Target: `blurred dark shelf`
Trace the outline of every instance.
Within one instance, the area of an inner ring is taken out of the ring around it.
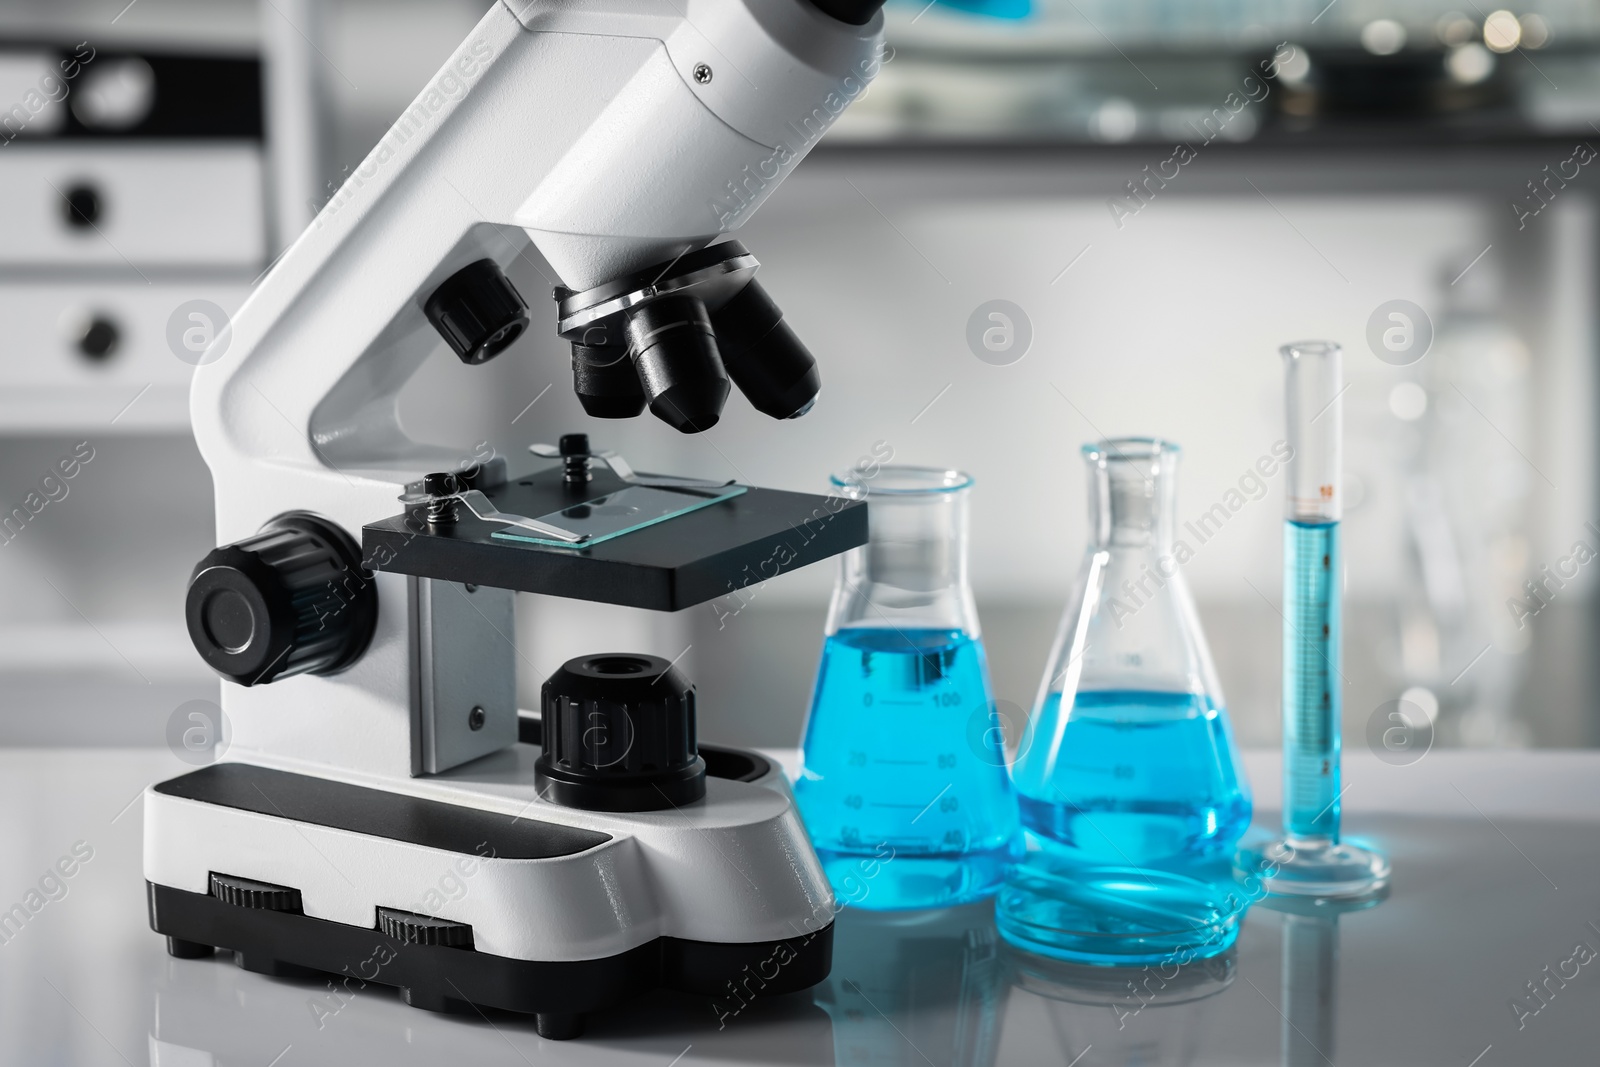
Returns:
[[[1380,57],[1353,45],[1302,45],[1278,54],[1282,69],[1274,67],[1271,47],[1049,50],[1022,48],[1006,56],[919,46],[902,50],[823,142],[824,150],[932,148],[949,149],[1061,148],[1101,154],[1132,146],[1171,148],[1181,141],[1206,152],[1293,147],[1311,151],[1437,145],[1545,145],[1600,137],[1600,48],[1577,46],[1495,54],[1476,44],[1464,49],[1418,48]]]

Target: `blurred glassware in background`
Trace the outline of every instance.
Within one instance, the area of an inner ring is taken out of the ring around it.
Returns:
[[[1069,41],[1101,48],[1115,45],[1229,47],[1270,37],[1360,43],[1374,54],[1388,54],[1407,46],[1414,48],[1482,42],[1495,52],[1508,52],[1518,47],[1541,49],[1556,41],[1592,40],[1600,30],[1600,8],[1591,0],[1544,0],[1535,11],[1520,13],[1487,5],[1485,10],[1453,0],[1413,0],[1386,6],[1376,18],[1374,5],[1329,5],[1326,0],[936,0],[898,0],[886,8],[890,33],[916,26],[929,36],[951,27],[980,25],[965,14],[1031,19],[1032,29],[1053,42]]]
[[[1326,123],[1382,125],[1398,118],[1422,119],[1449,137],[1503,134],[1520,126],[1583,136],[1600,113],[1600,73],[1585,55],[1600,36],[1600,6],[1589,0],[1548,0],[1535,12],[1472,8],[1449,0],[1415,0],[1378,12],[1368,5],[1328,4],[1321,0],[902,0],[885,7],[892,56],[869,94],[839,122],[834,139],[1139,141],[1212,140],[1204,125],[1226,115],[1227,140],[1248,140],[1260,133],[1305,132]],[[1502,56],[1543,50],[1537,64],[1505,62]],[[1573,87],[1582,84],[1583,101],[1575,100]]]
[[[1158,967],[1106,967],[1069,963],[1008,949],[1003,953],[1013,997],[1023,1000],[1034,997],[1042,1000],[1057,1043],[1058,1063],[1081,1063],[1083,1067],[1185,1067],[1196,1062],[1202,1039],[1203,1001],[1227,990],[1236,978],[1235,952],[1198,960],[1167,959]]]
[[[870,479],[855,471],[833,476],[835,492],[869,502],[869,543],[842,556],[803,744],[803,768],[795,789],[800,810],[835,890],[849,900],[844,884],[864,860],[887,860],[862,908],[929,908],[968,901],[993,893],[1016,844],[1017,815],[999,729],[992,729],[993,704],[984,650],[967,574],[969,475],[940,468],[883,466]]]
[[[847,906],[836,918],[833,964],[829,978],[813,992],[813,999],[832,1019],[836,1062],[841,1065],[865,1064],[916,1067],[929,1063],[959,1067],[985,1067],[995,1062],[1008,986],[989,901],[927,911],[870,912]]]
[[[1397,606],[1399,630],[1397,675],[1406,691],[1400,699],[1433,721],[1427,725],[1450,743],[1473,745],[1526,744],[1528,731],[1514,716],[1513,701],[1523,679],[1530,636],[1528,625],[1507,610],[1507,602],[1525,600],[1524,578],[1530,567],[1529,506],[1534,472],[1504,441],[1528,442],[1532,407],[1531,357],[1527,345],[1503,318],[1503,276],[1492,258],[1471,264],[1469,253],[1439,272],[1444,305],[1432,351],[1418,364],[1413,378],[1394,387],[1389,408],[1403,428],[1398,456],[1405,488],[1408,546],[1411,559]]]
[[[1104,963],[1156,960],[1199,939],[1213,956],[1233,943],[1239,916],[1223,899],[1231,887],[1224,860],[1250,822],[1252,802],[1218,680],[1181,568],[1193,550],[1175,535],[1177,446],[1157,438],[1118,438],[1083,447],[1090,470],[1091,543],[1056,641],[1014,770],[1027,848],[1026,858],[1008,877],[999,901],[999,925],[1009,939],[1032,949],[1065,958]]]

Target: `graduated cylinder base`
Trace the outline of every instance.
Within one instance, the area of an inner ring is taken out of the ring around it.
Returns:
[[[1259,878],[1266,893],[1271,896],[1344,901],[1355,901],[1378,896],[1387,889],[1391,871],[1387,857],[1378,850],[1351,842],[1337,842],[1327,837],[1289,837],[1241,847],[1234,864],[1243,878]]]
[[[1214,879],[1138,866],[1068,862],[1047,853],[1030,851],[1028,859],[1011,870],[997,897],[996,922],[1003,937],[1017,947],[1060,960],[1100,966],[1122,966],[1188,962],[1220,955],[1235,943],[1247,905],[1225,869]]]

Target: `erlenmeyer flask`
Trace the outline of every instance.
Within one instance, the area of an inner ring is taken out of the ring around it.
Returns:
[[[852,472],[832,479],[838,493],[869,500],[869,543],[842,556],[803,746],[803,769],[795,788],[799,808],[833,886],[847,902],[869,909],[937,907],[974,900],[994,892],[1017,843],[1017,811],[998,730],[989,729],[993,708],[986,661],[966,572],[967,506],[972,479],[961,472],[934,468],[884,466],[870,480]]]
[[[1121,438],[1083,447],[1090,470],[1091,537],[1084,566],[1066,612],[1013,773],[1029,852],[1000,897],[1000,928],[1015,941],[1073,959],[1121,963],[1128,953],[1158,952],[1166,935],[1204,943],[1203,956],[1222,951],[1232,942],[1242,908],[1230,902],[1231,887],[1223,862],[1251,820],[1251,801],[1215,671],[1181,570],[1194,548],[1174,536],[1177,446],[1158,439]]]

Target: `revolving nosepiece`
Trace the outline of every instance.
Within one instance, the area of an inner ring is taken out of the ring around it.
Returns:
[[[683,433],[699,433],[716,424],[732,385],[736,385],[757,410],[777,420],[797,418],[812,409],[821,387],[816,361],[785,322],[783,313],[753,276],[758,263],[740,243],[728,241],[694,251],[580,293],[558,287],[559,334],[572,343],[574,390],[589,415],[602,418],[630,418],[646,409]]]

